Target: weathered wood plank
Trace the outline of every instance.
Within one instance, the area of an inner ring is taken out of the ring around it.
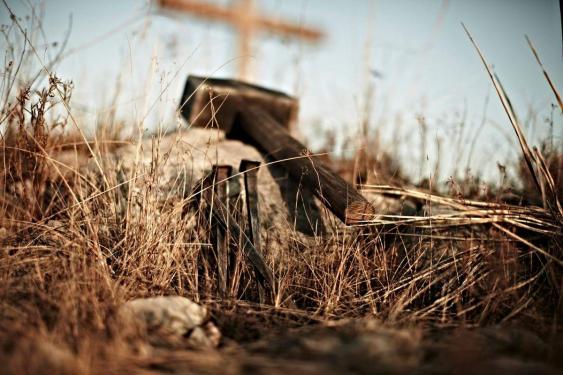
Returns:
[[[235,120],[235,124],[239,132],[246,134],[255,144],[274,159],[280,162],[287,168],[291,176],[297,180],[301,180],[310,187],[318,198],[339,218],[347,224],[356,224],[374,217],[375,208],[351,185],[325,165],[320,159],[312,154],[305,146],[295,139],[266,112],[256,105],[248,105],[241,109]]]

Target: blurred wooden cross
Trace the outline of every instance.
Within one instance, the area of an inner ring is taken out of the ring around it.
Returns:
[[[189,13],[214,21],[222,22],[228,24],[238,32],[238,71],[239,79],[247,80],[251,78],[252,39],[256,32],[268,32],[286,37],[295,38],[308,42],[317,42],[323,37],[323,33],[319,30],[312,28],[308,28],[298,24],[291,23],[287,21],[268,18],[261,16],[255,7],[254,0],[233,0],[231,7],[224,7],[196,0],[158,0],[161,6],[173,10],[178,10]]]

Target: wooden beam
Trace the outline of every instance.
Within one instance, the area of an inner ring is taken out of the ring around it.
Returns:
[[[240,27],[241,19],[244,15],[236,8],[227,8],[199,1],[189,0],[159,0],[160,5],[166,8],[178,10],[200,16],[209,20],[225,23],[235,27]],[[271,19],[259,16],[252,15],[249,21],[256,24],[258,29],[275,34],[301,39],[310,42],[318,42],[324,35],[321,31],[311,28],[281,20]]]
[[[376,213],[375,209],[358,191],[355,187],[348,183],[324,164],[318,157],[313,155],[304,145],[289,135],[287,131],[265,111],[258,106],[245,103],[244,107],[240,111],[236,121],[240,133],[245,134],[255,145],[274,159],[281,162],[296,181],[301,181],[311,189],[324,205],[346,224],[358,224],[373,219]]]

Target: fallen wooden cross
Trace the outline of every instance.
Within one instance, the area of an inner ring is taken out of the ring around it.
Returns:
[[[324,164],[319,158],[315,156],[301,143],[292,137],[287,130],[296,119],[298,107],[297,100],[283,93],[234,80],[222,79],[209,79],[189,75],[180,104],[180,110],[183,116],[192,126],[201,127],[217,126],[226,132],[227,137],[241,140],[252,144],[277,161],[282,162],[294,179],[302,182],[312,189],[315,195],[340,219],[347,224],[358,224],[374,217],[375,209],[356,189]]]

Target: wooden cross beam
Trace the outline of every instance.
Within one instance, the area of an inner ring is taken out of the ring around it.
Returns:
[[[195,0],[159,0],[160,6],[173,10],[178,10],[196,15],[209,20],[225,23],[229,25],[238,31],[238,61],[239,79],[249,80],[251,72],[252,42],[255,33],[260,32],[268,32],[286,37],[294,38],[313,43],[318,41],[323,37],[323,33],[317,29],[305,27],[301,25],[291,23],[287,21],[268,18],[261,16],[255,7],[254,0],[234,0],[231,6],[227,8]]]

